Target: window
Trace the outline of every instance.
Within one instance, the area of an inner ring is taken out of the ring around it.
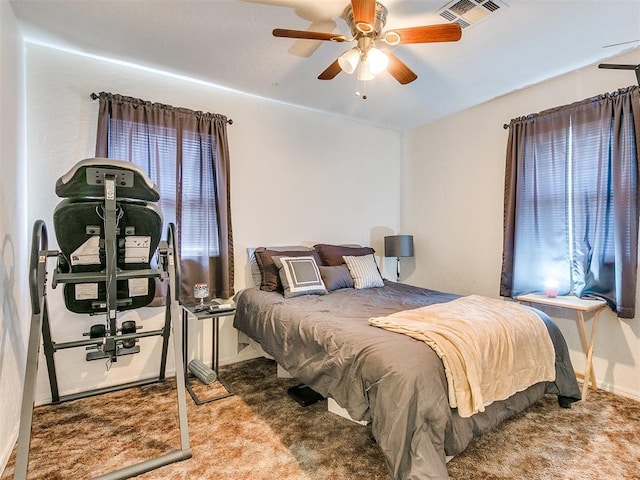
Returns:
[[[544,293],[547,281],[559,283],[559,293],[604,298],[622,317],[634,315],[635,301],[638,227],[637,194],[638,156],[636,141],[640,127],[640,106],[637,86],[626,90],[598,97],[512,121],[510,127],[505,185],[505,236],[501,290],[502,295],[515,296],[527,293]]]
[[[163,214],[165,229],[169,222],[176,224],[181,260],[181,301],[192,301],[192,286],[196,283],[209,283],[212,295],[228,299],[233,293],[233,256],[230,214],[228,150],[226,135],[227,117],[183,109],[110,94],[101,93],[96,156],[129,160],[141,167],[158,186],[160,191],[160,204]]]
[[[178,224],[177,217],[176,196],[180,193],[182,201],[182,207],[188,214],[184,215],[180,223],[182,236],[181,255],[186,258],[202,256],[219,256],[219,251],[215,210],[216,206],[215,198],[205,193],[212,188],[213,173],[210,162],[200,162],[201,155],[207,158],[212,157],[212,141],[209,135],[201,145],[196,132],[183,131],[178,143],[176,130],[163,128],[157,131],[151,131],[143,124],[127,122],[111,119],[108,150],[111,158],[127,159],[143,168],[160,189],[160,205],[163,215],[165,230],[168,223]],[[181,145],[182,155],[181,173],[177,171],[176,154],[179,143]],[[207,231],[215,232],[213,242],[207,242],[208,236]],[[180,189],[176,189],[178,174],[181,179]],[[154,145],[154,149],[150,152],[149,145]]]

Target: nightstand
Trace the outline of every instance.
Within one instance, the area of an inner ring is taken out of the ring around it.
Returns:
[[[219,311],[211,310],[198,311],[196,308],[199,304],[181,304],[183,311],[182,321],[183,339],[183,349],[185,380],[186,387],[196,405],[200,405],[232,396],[233,392],[220,376],[218,371],[219,365],[219,324],[222,317],[234,315],[235,311],[235,305],[228,308],[220,309]],[[204,399],[200,399],[190,385],[190,373],[188,369],[188,324],[190,318],[200,321],[208,319],[212,319],[213,323],[212,330],[212,368],[216,373],[217,379],[224,388],[227,393]]]
[[[524,303],[546,305],[558,308],[572,310],[576,312],[577,320],[577,325],[582,346],[586,361],[585,366],[584,380],[582,392],[582,400],[586,400],[590,382],[594,390],[598,389],[592,363],[593,351],[596,336],[600,313],[608,305],[605,301],[597,299],[583,299],[573,296],[566,296],[550,297],[540,294],[528,294],[516,297],[516,300]],[[586,331],[584,314],[588,312],[593,312],[593,322],[590,334],[587,336]]]

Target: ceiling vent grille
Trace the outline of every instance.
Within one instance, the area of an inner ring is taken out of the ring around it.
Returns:
[[[449,22],[459,24],[463,29],[471,26],[484,19],[491,14],[497,13],[507,6],[507,5],[497,0],[455,0],[442,7],[437,13]]]

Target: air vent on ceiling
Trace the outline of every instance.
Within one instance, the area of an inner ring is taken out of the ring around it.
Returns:
[[[454,0],[443,7],[439,10],[438,14],[445,19],[452,23],[457,23],[463,28],[467,28],[479,22],[491,14],[497,13],[508,5],[496,0]]]

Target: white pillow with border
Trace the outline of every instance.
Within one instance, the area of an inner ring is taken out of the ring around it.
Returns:
[[[327,294],[328,292],[321,277],[320,271],[314,257],[310,256],[303,256],[299,257],[273,257],[274,262],[278,268],[279,276],[283,286],[285,299],[304,295],[320,295]]]

